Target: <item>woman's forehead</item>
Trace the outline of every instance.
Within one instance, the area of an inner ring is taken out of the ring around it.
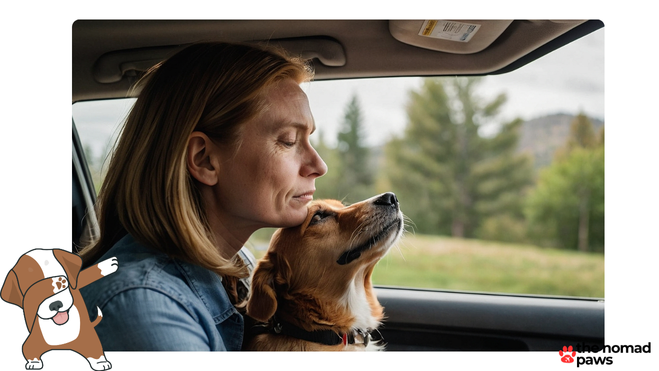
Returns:
[[[274,130],[276,130],[284,126],[293,128],[305,131],[309,130],[313,132],[315,129],[315,122],[311,112],[307,96],[295,81],[291,79],[288,79],[278,82],[264,93],[265,107],[260,119],[264,119],[272,125]]]
[[[265,91],[264,98],[271,103],[291,102],[301,104],[306,104],[308,107],[308,99],[306,94],[299,85],[292,79],[283,79],[283,80],[276,82]]]

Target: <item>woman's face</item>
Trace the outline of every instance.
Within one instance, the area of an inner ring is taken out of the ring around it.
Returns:
[[[312,200],[315,189],[315,179],[327,173],[327,167],[310,143],[309,138],[315,126],[306,95],[293,79],[285,79],[270,87],[265,93],[265,110],[243,125],[240,134],[241,146],[237,149],[227,150],[222,156],[223,160],[220,165],[219,182],[215,189],[216,197],[219,201],[217,216],[224,220],[225,227],[237,222],[236,228],[286,227],[300,225],[306,216],[306,204]]]

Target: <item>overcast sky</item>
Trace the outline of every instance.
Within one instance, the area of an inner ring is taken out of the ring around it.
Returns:
[[[509,97],[500,114],[501,120],[509,120],[518,117],[529,119],[556,112],[573,113],[584,112],[589,115],[604,120],[604,30],[598,30],[511,73],[486,77],[477,92],[485,98],[492,98],[501,93],[505,93]],[[381,144],[393,134],[401,133],[406,123],[405,107],[409,90],[417,88],[422,81],[418,78],[396,78],[394,79],[372,79],[367,82],[356,80],[349,80],[330,82],[312,82],[305,87],[318,128],[323,131],[328,141],[336,137],[336,132],[343,118],[344,110],[354,93],[358,96],[367,133],[368,143],[373,144]]]

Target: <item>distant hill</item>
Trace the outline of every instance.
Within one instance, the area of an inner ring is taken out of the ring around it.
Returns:
[[[566,143],[570,130],[571,123],[575,116],[568,114],[559,113],[541,117],[524,122],[521,129],[521,134],[519,146],[519,151],[532,154],[534,158],[534,167],[537,169],[549,165],[553,159],[555,151]],[[599,133],[600,128],[604,126],[604,121],[590,117],[594,127],[595,133]]]

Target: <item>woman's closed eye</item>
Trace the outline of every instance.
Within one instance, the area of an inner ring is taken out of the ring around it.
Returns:
[[[296,132],[292,131],[288,132],[285,132],[278,136],[277,141],[280,145],[286,148],[291,148],[297,144],[298,140],[298,136]]]

